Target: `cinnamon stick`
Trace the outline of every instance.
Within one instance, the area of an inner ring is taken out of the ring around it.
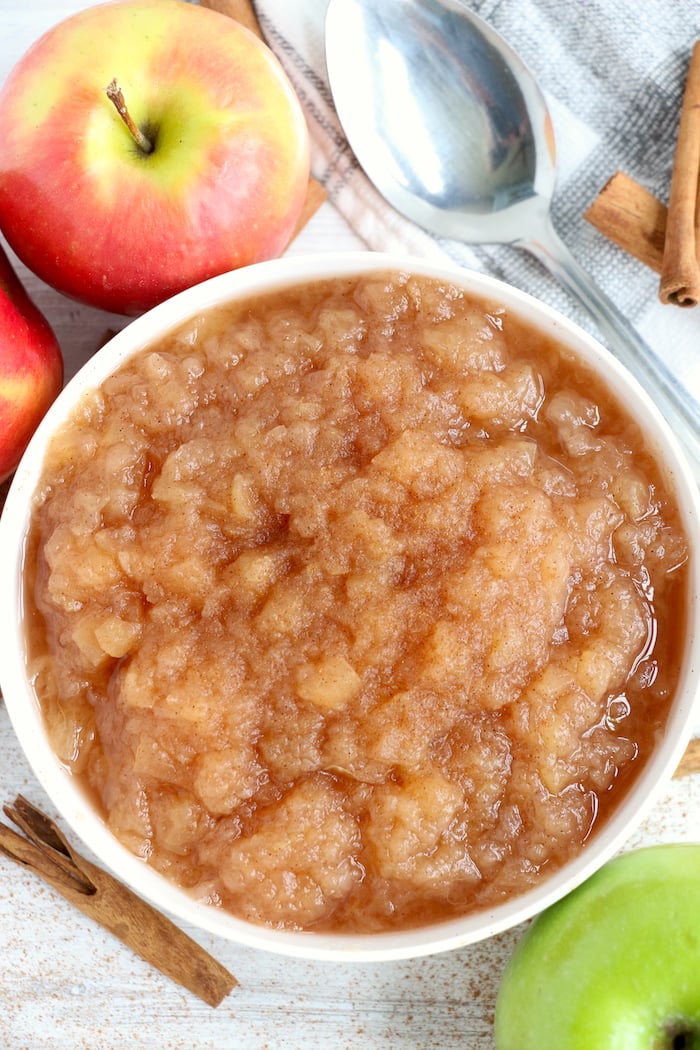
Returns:
[[[700,737],[690,740],[676,770],[673,774],[674,778],[679,778],[693,774],[700,773]]]
[[[217,1006],[238,983],[233,975],[166,917],[144,901],[111,875],[93,864],[74,850],[54,823],[42,812],[19,795],[13,805],[5,805],[4,812],[20,831],[0,822],[0,852],[41,877],[78,909],[110,932],[145,960],[171,979],[191,991],[211,1006]]]
[[[231,18],[243,25],[261,39],[264,38],[253,4],[248,0],[199,0],[201,6],[214,10]]]
[[[668,208],[649,191],[624,172],[618,170],[606,184],[584,214],[584,218],[610,240],[658,274],[662,271]]]
[[[248,29],[265,42],[264,36],[251,0],[199,0],[200,5],[232,18]],[[326,192],[320,182],[310,177],[306,200],[290,242],[296,237],[326,199]]]
[[[658,298],[664,303],[671,303],[684,307],[695,306],[700,300],[700,274],[696,238],[696,226],[700,217],[698,213],[698,181],[700,174],[700,40],[693,49],[682,103],[670,191],[663,264]]]
[[[325,189],[317,180],[310,178],[306,198],[295,229],[290,240],[290,244],[307,224],[327,197]]]

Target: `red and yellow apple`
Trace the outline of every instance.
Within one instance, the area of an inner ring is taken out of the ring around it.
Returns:
[[[504,972],[496,1004],[495,1039],[497,1050],[683,1050],[700,1047],[700,844],[668,844],[634,850],[616,857],[576,889],[539,916],[521,939]]]
[[[0,482],[4,481],[15,469],[28,442],[46,411],[61,389],[63,377],[63,361],[58,342],[48,322],[27,294],[4,251],[0,247]]]
[[[113,312],[134,314],[207,277],[281,254],[292,235],[306,195],[309,174],[308,133],[300,103],[274,54],[252,33],[224,14],[178,0],[117,0],[85,9],[49,30],[29,50],[11,72],[0,94],[0,229],[21,260],[47,283],[73,298]]]

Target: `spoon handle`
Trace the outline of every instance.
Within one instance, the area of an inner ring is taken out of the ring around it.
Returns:
[[[551,273],[591,314],[613,353],[635,376],[655,402],[684,448],[696,481],[700,486],[700,405],[693,401],[665,364],[646,343],[614,304],[573,257],[549,221],[538,233],[537,237],[517,242],[517,246],[530,251]]]

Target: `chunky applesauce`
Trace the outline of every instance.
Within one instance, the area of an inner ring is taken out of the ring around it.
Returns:
[[[388,273],[316,283],[204,315],[132,358],[84,400],[51,443],[33,515],[28,557],[31,669],[54,749],[97,801],[112,831],[133,852],[198,897],[261,925],[356,932],[411,927],[494,904],[521,892],[576,853],[621,798],[663,729],[679,671],[688,547],[663,477],[645,447],[643,429],[575,356],[504,310],[438,281]]]

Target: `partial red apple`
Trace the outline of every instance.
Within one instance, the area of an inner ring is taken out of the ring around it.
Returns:
[[[30,299],[15,272],[5,252],[0,247],[0,483],[14,471],[34,431],[61,388],[63,379],[63,361],[58,342],[47,320]]]
[[[309,174],[308,133],[300,103],[274,54],[252,33],[225,15],[181,0],[118,0],[85,9],[49,30],[17,63],[0,94],[0,229],[23,262],[49,284],[73,298],[112,312],[135,315],[204,278],[281,254],[293,234],[306,194]]]

